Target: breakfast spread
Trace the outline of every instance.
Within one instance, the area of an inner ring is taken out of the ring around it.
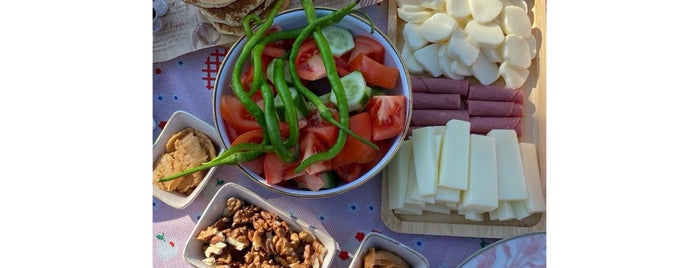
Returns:
[[[190,174],[177,179],[165,182],[159,182],[159,179],[199,165],[215,157],[216,150],[210,138],[203,133],[193,128],[186,128],[176,133],[169,138],[166,144],[166,150],[164,154],[160,156],[154,165],[153,174],[153,184],[157,187],[165,191],[176,191],[185,194],[190,194],[203,179],[205,175],[205,171],[201,171]]]
[[[328,253],[324,245],[309,233],[303,230],[299,231],[292,229],[286,221],[282,220],[276,215],[238,198],[231,197],[227,200],[223,215],[215,223],[198,233],[196,239],[205,243],[202,250],[206,258],[202,260],[206,265],[221,267],[322,267],[324,255]]]

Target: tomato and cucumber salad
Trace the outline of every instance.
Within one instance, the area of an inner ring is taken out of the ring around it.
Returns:
[[[286,140],[290,135],[288,118],[296,118],[298,129],[298,143],[288,148],[298,157],[287,162],[272,150],[256,159],[241,164],[262,176],[268,184],[302,188],[316,191],[353,181],[375,166],[386,153],[391,144],[390,140],[401,134],[405,127],[407,100],[405,96],[392,94],[399,79],[399,69],[384,64],[385,48],[381,43],[369,36],[355,35],[337,25],[328,25],[320,31],[328,41],[335,67],[331,72],[337,72],[340,78],[349,114],[348,128],[357,137],[348,135],[343,147],[332,159],[312,163],[299,172],[299,164],[314,155],[329,150],[336,142],[341,129],[322,118],[320,110],[310,101],[297,92],[286,73],[284,81],[290,92],[297,112],[296,117],[285,115],[285,107],[279,101],[275,102],[281,138]],[[292,63],[303,84],[308,85],[316,81],[329,78],[318,44],[313,37],[307,37],[302,43],[295,58],[288,58],[291,42],[284,40],[266,44],[262,56],[262,61],[265,78],[275,92],[275,98],[279,98],[279,80],[273,78],[272,62],[276,59],[284,60],[285,68]],[[230,95],[222,95],[220,112],[232,146],[247,143],[260,143],[264,138],[264,130],[237,97]],[[340,98],[335,96],[335,92],[320,88],[312,89],[330,110],[335,120],[339,121],[338,108]],[[249,62],[240,80],[244,88],[250,90],[254,79]],[[261,95],[256,93],[249,96],[260,109],[264,107]],[[282,30],[277,25],[265,34]],[[373,148],[366,141],[373,143]]]

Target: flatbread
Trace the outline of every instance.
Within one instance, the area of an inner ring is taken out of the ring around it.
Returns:
[[[238,0],[230,5],[220,8],[200,8],[200,12],[207,18],[212,22],[216,22],[233,26],[242,26],[241,22],[243,18],[247,15],[251,13],[265,2],[265,0]]]
[[[244,28],[240,22],[234,25],[226,23],[211,21],[211,24],[216,28],[219,33],[227,35],[241,36],[245,34]],[[273,3],[277,0],[264,0],[266,5],[268,1],[271,4],[265,8],[260,10],[258,15],[263,19],[265,19],[272,9],[273,5],[271,3]],[[285,0],[281,7],[279,11],[285,10],[290,4],[290,0]]]
[[[194,5],[201,8],[221,8],[230,5],[236,1],[238,0],[184,0],[182,1],[188,4]]]

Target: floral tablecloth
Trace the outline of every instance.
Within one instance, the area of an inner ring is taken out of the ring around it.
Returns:
[[[233,182],[244,186],[278,206],[297,215],[313,225],[323,227],[337,242],[340,247],[332,267],[347,267],[352,260],[353,254],[366,234],[373,231],[382,233],[399,241],[421,253],[428,259],[431,267],[454,267],[483,247],[498,240],[480,238],[422,235],[397,233],[389,229],[383,222],[380,215],[381,179],[377,176],[361,186],[338,196],[318,199],[305,199],[283,196],[263,188],[250,180],[235,166],[223,166],[217,169],[209,183],[193,203],[184,209],[175,209],[153,197],[152,255],[154,267],[189,267],[183,257],[183,250],[187,239],[206,206],[220,186],[228,182]],[[218,68],[227,52],[225,47],[213,47],[187,54],[169,61],[153,64],[153,142],[156,139],[169,117],[177,110],[184,110],[213,125],[213,114],[211,106],[214,81]],[[386,32],[387,2],[363,9],[374,18],[379,28]]]

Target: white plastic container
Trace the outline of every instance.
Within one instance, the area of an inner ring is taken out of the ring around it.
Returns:
[[[412,268],[425,268],[429,267],[428,260],[418,252],[411,248],[383,234],[375,232],[370,232],[363,240],[360,244],[349,267],[352,268],[359,268],[363,267],[363,259],[372,247],[378,250],[386,250],[394,253],[405,260]]]
[[[180,110],[175,112],[168,120],[162,132],[161,132],[153,146],[153,162],[154,164],[161,155],[165,153],[166,149],[166,145],[171,136],[184,129],[190,127],[195,129],[207,135],[214,145],[218,155],[223,147],[215,129],[210,125],[191,114]],[[203,179],[193,191],[188,195],[183,194],[176,191],[169,192],[162,190],[153,185],[153,195],[160,200],[169,205],[175,208],[182,209],[188,206],[197,196],[205,186],[217,167],[214,167],[209,169]]]
[[[196,267],[204,267],[208,268],[213,267],[201,262],[205,257],[202,250],[203,242],[196,239],[197,235],[222,217],[228,198],[233,197],[243,200],[248,204],[252,204],[257,206],[266,211],[274,213],[281,219],[287,222],[292,229],[297,231],[304,230],[308,232],[324,245],[327,250],[327,252],[323,259],[323,263],[321,267],[330,267],[337,252],[337,246],[335,241],[327,232],[310,225],[303,220],[295,217],[284,211],[272,205],[255,193],[235,183],[225,183],[217,192],[207,206],[204,212],[192,231],[186,243],[184,251],[184,258],[187,262]]]

